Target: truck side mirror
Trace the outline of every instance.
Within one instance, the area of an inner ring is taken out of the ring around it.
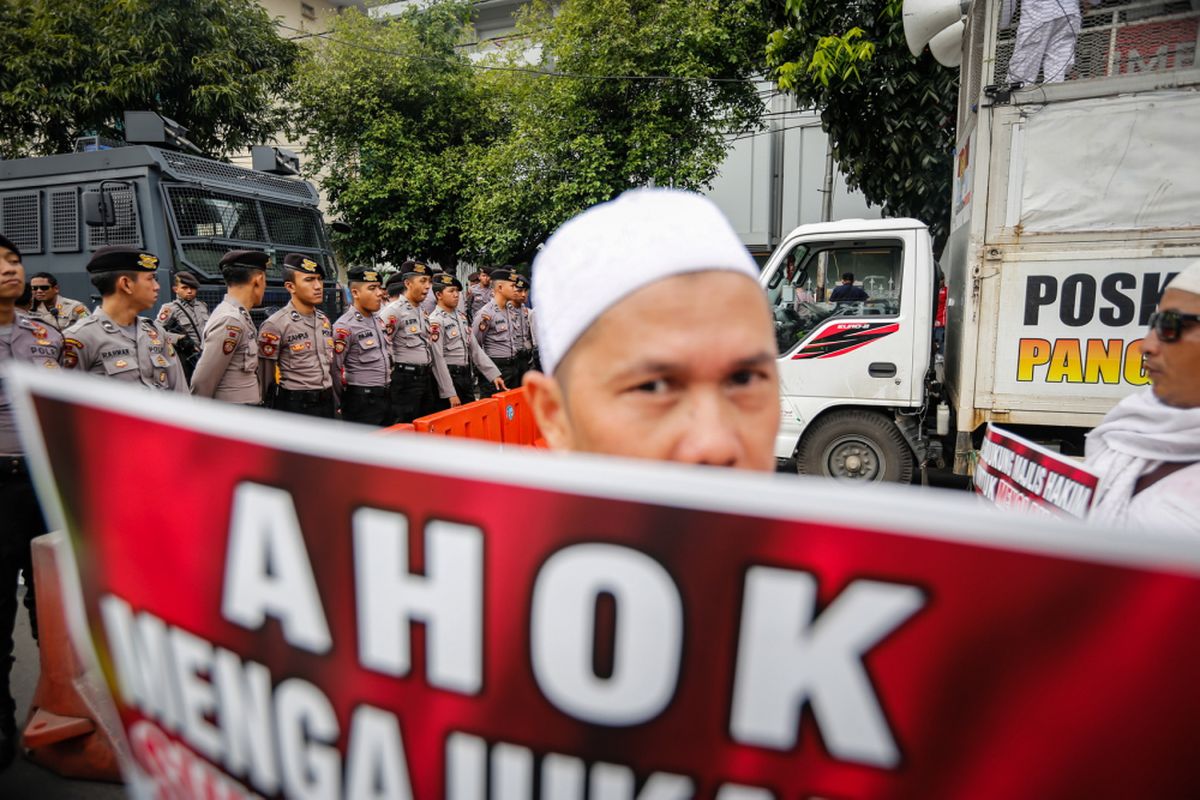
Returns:
[[[336,232],[342,234],[348,234],[353,230],[350,224],[340,220],[336,220],[331,223],[330,227]]]
[[[88,226],[99,227],[113,227],[116,223],[115,205],[110,198],[105,198],[102,191],[84,192],[83,199],[85,221]]]

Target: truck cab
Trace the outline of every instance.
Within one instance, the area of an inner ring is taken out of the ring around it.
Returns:
[[[927,226],[914,219],[857,220],[805,225],[795,229],[769,259],[760,277],[774,316],[781,385],[781,428],[775,444],[777,460],[795,463],[800,473],[866,480],[911,480],[916,466],[929,457],[928,444],[920,433],[920,420],[927,403],[927,379],[931,361],[935,265]],[[838,300],[833,292],[850,275],[852,285],[861,289],[866,299]]]

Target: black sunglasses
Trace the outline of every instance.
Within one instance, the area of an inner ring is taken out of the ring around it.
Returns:
[[[49,285],[34,285],[30,287],[32,291],[48,291],[53,287]]]
[[[1176,311],[1167,310],[1154,312],[1149,319],[1149,327],[1154,330],[1160,340],[1166,343],[1179,341],[1186,323],[1200,322],[1200,314],[1186,314]]]

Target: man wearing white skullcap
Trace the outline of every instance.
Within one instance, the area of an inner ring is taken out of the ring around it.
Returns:
[[[1142,344],[1144,367],[1153,387],[1136,393],[1122,400],[1087,438],[1087,466],[1101,475],[1090,518],[1128,529],[1200,535],[1200,261],[1192,262],[1167,285]]]
[[[774,469],[773,445],[779,422],[778,381],[773,323],[755,263],[722,213],[704,196],[676,190],[640,189],[589,209],[561,226],[534,261],[532,282],[536,311],[536,333],[543,371],[527,373],[524,384],[541,431],[553,449],[578,451],[762,470]]]

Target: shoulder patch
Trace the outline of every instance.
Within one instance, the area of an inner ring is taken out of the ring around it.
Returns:
[[[158,318],[160,322],[166,322],[170,317],[170,309],[165,305],[160,312]]]
[[[76,316],[87,316],[87,311],[86,307],[82,304],[78,304],[75,308],[73,312]]]

